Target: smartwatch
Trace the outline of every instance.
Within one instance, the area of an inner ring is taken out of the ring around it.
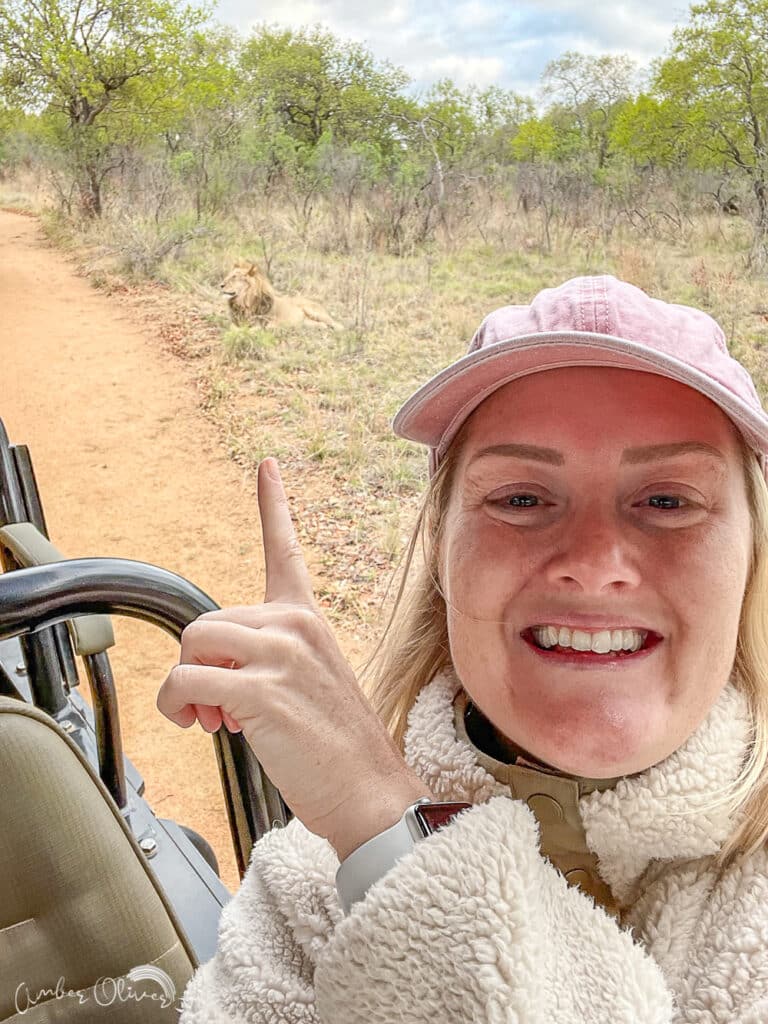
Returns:
[[[466,802],[433,802],[424,797],[407,808],[397,823],[364,843],[345,858],[336,874],[336,888],[344,913],[348,914],[352,904],[364,897],[370,886],[390,869],[398,859],[410,852],[418,841],[438,830],[449,822],[456,815],[473,805]]]

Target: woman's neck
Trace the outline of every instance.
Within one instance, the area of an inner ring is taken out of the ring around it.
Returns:
[[[481,750],[496,760],[509,764],[514,764],[521,758],[539,768],[554,772],[558,770],[537,758],[505,736],[493,724],[472,701],[468,698],[464,718],[467,734],[471,741]]]

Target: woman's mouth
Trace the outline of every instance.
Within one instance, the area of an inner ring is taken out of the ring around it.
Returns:
[[[568,646],[564,647],[557,645],[545,647],[536,642],[531,626],[521,633],[522,638],[530,649],[538,656],[554,664],[567,664],[584,668],[615,667],[622,664],[634,663],[649,656],[664,639],[660,634],[648,631],[641,647],[635,651],[628,650],[610,651],[601,654],[590,650],[580,651]]]

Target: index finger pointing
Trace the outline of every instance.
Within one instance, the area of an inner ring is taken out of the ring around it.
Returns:
[[[315,605],[311,579],[294,528],[276,460],[269,457],[260,463],[258,473],[258,498],[265,556],[266,582],[265,602],[281,601]]]

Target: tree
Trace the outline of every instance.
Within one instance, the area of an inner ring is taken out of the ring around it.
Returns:
[[[691,141],[679,131],[679,112],[668,99],[661,99],[642,92],[634,99],[623,104],[617,113],[609,134],[610,150],[624,154],[636,165],[655,167],[676,167],[682,169],[698,166],[697,155],[690,145]]]
[[[636,64],[627,56],[604,55],[596,57],[584,55],[573,51],[568,51],[559,58],[548,63],[542,76],[544,96],[554,101],[549,113],[554,123],[563,131],[572,132],[576,130],[581,137],[582,147],[595,153],[598,167],[603,168],[608,155],[610,130],[615,115],[622,103],[632,96]]]
[[[488,158],[502,159],[508,155],[509,142],[524,121],[534,115],[533,102],[496,86],[480,89],[474,85],[462,90],[449,79],[442,79],[429,88],[418,106],[419,113],[410,118],[423,124],[441,158],[448,161],[455,161],[471,153],[479,155],[485,163]]]
[[[172,91],[180,73],[179,57],[186,34],[206,22],[208,11],[178,6],[171,0],[5,0],[0,6],[0,83],[7,97],[28,109],[45,112],[50,132],[70,154],[82,211],[89,216],[101,215],[103,181],[114,167],[113,154],[117,141],[147,132],[149,112],[162,96]]]
[[[473,87],[469,90],[473,112],[479,132],[479,136],[476,142],[478,159],[483,166],[508,163],[513,139],[517,136],[522,125],[535,116],[535,104],[531,98],[522,96],[511,90],[504,90],[497,86],[491,86],[484,89]]]
[[[474,142],[478,134],[478,127],[470,95],[464,92],[449,79],[442,79],[431,86],[420,104],[419,116],[433,141],[434,147],[443,158],[455,159],[462,155]]]
[[[698,165],[720,170],[731,168],[749,185],[755,200],[753,256],[763,262],[768,261],[768,162],[766,148],[768,129],[768,3],[764,0],[709,0],[691,7],[689,24],[674,31],[671,55],[657,65],[652,92],[664,104],[664,139],[684,147]]]
[[[384,149],[394,147],[395,135],[391,114],[402,102],[401,92],[409,82],[408,74],[387,62],[377,63],[369,51],[360,44],[341,40],[320,28],[293,30],[261,25],[245,44],[241,59],[246,84],[254,102],[254,113],[257,118],[281,130],[302,147],[314,148],[329,130],[335,139],[344,144],[372,142]]]
[[[555,158],[558,144],[558,133],[550,119],[545,117],[540,119],[530,118],[522,123],[517,133],[511,142],[510,149],[512,156],[517,160],[524,162],[548,161]]]
[[[210,28],[205,32],[194,32],[186,38],[179,62],[178,87],[158,104],[153,115],[157,131],[163,135],[171,160],[171,170],[192,189],[196,217],[199,222],[203,213],[215,211],[223,201],[228,185],[221,172],[221,163],[234,152],[240,141],[245,121],[246,108],[237,67],[239,39],[231,29]]]

